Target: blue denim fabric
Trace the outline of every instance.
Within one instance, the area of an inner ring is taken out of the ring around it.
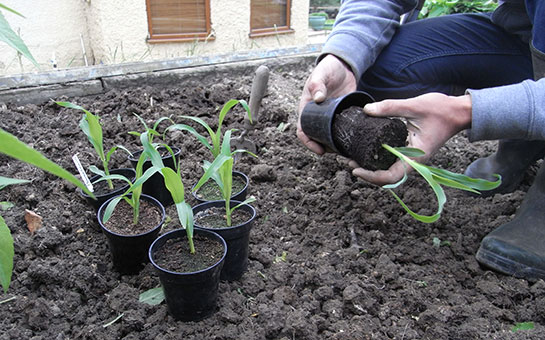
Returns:
[[[457,14],[435,18],[419,20],[400,26],[390,43],[381,53],[374,65],[363,74],[358,87],[369,93],[377,100],[389,98],[407,98],[430,92],[439,92],[452,95],[460,95],[468,88],[478,89],[516,83],[533,78],[533,72],[529,46],[517,37],[506,32],[501,28],[492,23],[488,14]],[[534,16],[534,45],[541,50],[543,35],[544,25],[535,25],[539,22],[545,22],[544,16]],[[536,8],[544,6],[544,1],[527,1],[527,3],[537,3]],[[533,8],[530,4],[529,11]]]
[[[528,15],[533,25],[532,28],[532,43],[534,47],[541,52],[545,54],[545,1],[531,0],[525,0]]]

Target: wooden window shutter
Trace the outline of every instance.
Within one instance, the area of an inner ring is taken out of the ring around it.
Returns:
[[[291,0],[251,0],[250,26],[251,30],[250,36],[254,36],[269,35],[279,33],[293,32],[290,27],[291,7]]]
[[[210,38],[210,0],[146,0],[148,21],[149,38],[148,42],[167,42],[199,39],[200,40]]]

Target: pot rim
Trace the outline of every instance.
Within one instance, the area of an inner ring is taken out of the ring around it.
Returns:
[[[248,206],[252,215],[248,220],[239,224],[230,227],[220,228],[212,228],[196,225],[198,228],[210,231],[218,230],[232,230],[240,227],[253,221],[257,215],[256,210],[252,205],[246,203],[242,206]],[[196,209],[197,207],[201,207],[205,205],[213,205],[214,208],[216,205],[220,205],[220,207],[225,207],[225,200],[216,200],[214,201],[207,201],[199,204],[193,207],[192,210]],[[231,200],[230,203],[236,205],[242,203],[241,201]],[[202,209],[205,210],[207,209]]]
[[[163,234],[154,240],[150,246],[148,252],[148,257],[152,265],[156,268],[168,274],[186,276],[194,275],[205,272],[214,268],[220,265],[224,260],[227,254],[227,244],[225,240],[218,234],[212,231],[204,229],[194,229],[194,234],[202,232],[212,234],[218,241],[223,247],[223,255],[217,262],[210,266],[200,270],[191,272],[178,272],[169,270],[162,267],[158,265],[155,261],[153,257],[153,249],[158,242],[163,239],[167,238],[178,239],[182,239],[183,236],[186,236],[186,231],[182,228],[178,228]],[[182,233],[181,237],[172,236],[172,234],[177,234]]]
[[[107,228],[102,222],[101,217],[103,210],[108,205],[110,201],[122,195],[117,195],[109,199],[102,204],[99,209],[97,213],[97,219],[99,224],[102,229],[113,235],[120,237],[130,238],[134,238],[146,235],[153,232],[158,228],[162,227],[166,218],[166,212],[164,207],[158,200],[151,196],[145,194],[141,194],[141,199],[143,198],[158,206],[161,212],[161,221],[153,228],[143,233],[137,234],[121,234],[113,231]]]

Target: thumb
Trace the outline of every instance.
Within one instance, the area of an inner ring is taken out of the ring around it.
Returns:
[[[369,103],[364,106],[363,111],[367,114],[371,116],[378,116],[376,117],[388,116],[396,113],[397,109],[395,104],[395,100],[385,100],[379,102]]]
[[[327,90],[324,84],[320,84],[320,85],[316,87],[312,93],[312,100],[317,103],[320,103],[324,101],[327,97]]]

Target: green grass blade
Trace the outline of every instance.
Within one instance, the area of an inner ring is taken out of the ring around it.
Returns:
[[[233,211],[244,205],[247,205],[251,203],[256,201],[256,199],[253,195],[242,202],[235,206],[230,209],[230,211],[231,215]]]
[[[478,194],[480,194],[480,192],[474,189],[456,181],[444,177],[438,176],[432,173],[432,176],[435,181],[441,185],[461,190],[472,192]]]
[[[402,154],[408,157],[420,157],[425,155],[425,152],[420,149],[416,148],[408,147],[395,147],[397,148],[393,148],[398,151]]]
[[[421,215],[414,212],[403,202],[395,192],[390,189],[388,189],[392,194],[395,198],[405,210],[408,213],[415,219],[425,223],[431,223],[437,221],[440,217],[440,212],[430,216],[425,215]]]
[[[217,173],[220,168],[224,163],[230,159],[232,159],[232,157],[221,154],[210,164],[210,165],[206,170],[205,172],[193,189],[193,191],[197,191],[204,183],[206,183],[213,173]]]
[[[0,8],[4,9],[21,17],[25,18],[22,14],[0,3]]]
[[[102,219],[102,223],[105,224],[110,218],[117,205],[123,197],[124,196],[117,196],[106,206]]]
[[[164,167],[160,170],[164,178],[164,182],[166,187],[170,192],[174,202],[176,204],[184,202],[185,198],[184,197],[184,187],[180,177],[178,173],[172,169],[168,167]]]
[[[0,283],[2,286],[4,293],[6,293],[8,289],[11,282],[13,267],[14,248],[13,243],[13,239],[10,231],[2,216],[0,216]]]
[[[151,289],[144,292],[139,295],[139,302],[154,306],[158,305],[164,301],[165,297],[164,292],[162,287],[157,287],[152,289]]]
[[[112,174],[110,175],[105,175],[96,180],[93,184],[106,180],[121,180],[126,182],[130,185],[133,183],[126,177],[122,175],[118,174]]]
[[[157,131],[157,127],[158,127],[160,123],[166,120],[170,121],[173,125],[174,123],[174,122],[170,117],[166,117],[167,116],[163,117],[160,117],[155,123],[153,127],[153,130]]]
[[[194,136],[204,145],[209,149],[210,149],[211,151],[212,147],[206,138],[197,132],[194,128],[184,124],[175,124],[168,127],[163,136],[163,138],[164,138],[167,131],[171,130],[175,130],[186,131],[190,133]]]
[[[420,164],[404,155],[400,152],[393,148],[387,145],[383,144],[382,146],[412,167],[427,181],[434,193],[437,199],[437,205],[438,203],[437,211],[434,215],[428,216],[420,215],[415,213],[406,206],[402,201],[394,192],[389,189],[394,195],[398,201],[408,213],[416,219],[425,223],[430,223],[435,221],[439,218],[446,200],[446,196],[442,188],[434,179],[430,170],[425,166]]]
[[[0,176],[0,189],[1,189],[9,185],[20,184],[28,183],[32,181],[29,180],[21,179],[10,178],[2,176]]]
[[[205,128],[208,132],[210,136],[215,135],[215,133],[211,128],[205,121],[200,118],[191,116],[182,115],[181,118],[188,119],[198,123],[199,124]]]
[[[68,181],[80,188],[86,193],[93,198],[95,198],[93,194],[88,189],[83,182],[61,167],[48,159],[40,153],[19,140],[14,136],[0,128],[0,152],[14,158],[35,166]]]
[[[451,172],[447,170],[434,168],[432,167],[426,166],[434,175],[452,180],[462,184],[473,189],[481,191],[491,190],[497,188],[501,183],[501,176],[496,174],[492,175],[499,179],[493,182],[482,179],[475,179],[462,174]]]
[[[39,65],[32,55],[28,48],[24,42],[11,28],[8,22],[0,11],[0,41],[3,41],[11,47],[20,53],[29,60],[39,69],[40,67]],[[17,12],[13,12],[17,14]]]

